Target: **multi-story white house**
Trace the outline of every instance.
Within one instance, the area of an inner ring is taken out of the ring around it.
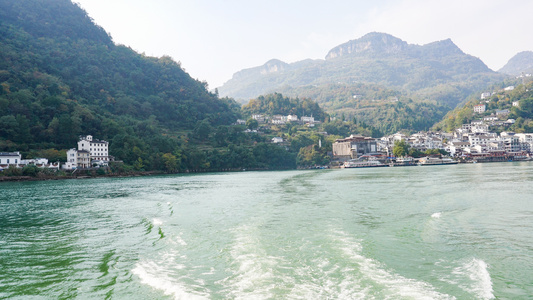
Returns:
[[[518,137],[521,145],[521,150],[532,152],[533,150],[533,134],[531,133],[516,133],[515,136]]]
[[[87,137],[80,137],[80,141],[78,143],[78,150],[84,150],[90,152],[90,160],[105,161],[109,161],[108,144],[109,142],[95,139],[90,135],[85,136]]]
[[[484,104],[477,104],[479,105],[475,105],[473,109],[475,110],[473,111],[477,113],[481,113],[485,112],[486,108],[486,105]]]
[[[82,136],[78,142],[78,149],[73,148],[67,151],[67,162],[63,166],[64,169],[87,168],[91,167],[93,163],[100,165],[106,165],[111,160],[111,156],[109,156],[109,142],[95,139],[90,135],[86,136]]]

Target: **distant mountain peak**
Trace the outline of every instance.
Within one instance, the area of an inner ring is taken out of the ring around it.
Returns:
[[[358,39],[349,41],[330,50],[326,56],[326,60],[346,55],[361,54],[390,54],[402,52],[408,47],[408,43],[389,34],[376,32],[371,32]]]
[[[468,81],[465,91],[475,89],[489,81],[501,77],[488,68],[480,59],[464,53],[450,38],[423,45],[410,44],[389,34],[377,32],[371,32],[357,39],[346,42],[331,49],[324,60],[304,60],[288,64],[277,59],[271,60],[260,66],[242,70],[234,74],[232,79],[219,88],[220,95],[233,97],[239,99],[249,99],[265,93],[280,91],[287,88],[315,87],[327,84],[344,84],[353,85],[361,83],[375,84],[402,89],[414,93],[420,92],[426,98],[434,86],[438,90],[448,83],[461,84]],[[454,105],[465,95],[456,93],[449,97],[435,94],[435,99]]]
[[[271,59],[262,66],[260,71],[262,75],[271,73],[280,72],[286,69],[289,65],[289,64],[277,59]]]
[[[434,42],[421,46],[427,50],[430,50],[436,52],[441,55],[460,54],[464,54],[464,52],[449,38],[447,39]]]

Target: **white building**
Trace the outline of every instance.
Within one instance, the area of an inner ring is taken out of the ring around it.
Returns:
[[[90,152],[90,160],[105,161],[109,161],[108,144],[109,142],[95,139],[90,135],[85,136],[87,137],[80,137],[80,141],[78,143],[78,150],[84,150]]]
[[[254,119],[258,121],[258,123],[263,123],[265,122],[265,118],[264,115],[260,114],[252,114],[252,119]]]
[[[507,115],[511,112],[507,109],[503,109],[505,110],[496,110],[496,114],[497,116],[502,115]]]
[[[297,115],[288,115],[287,118],[288,121],[291,122],[297,122],[298,120],[298,119]]]
[[[273,138],[272,139],[272,143],[281,143],[283,142],[283,138],[279,137],[275,137]]]
[[[33,159],[25,159],[21,160],[21,164],[25,165],[29,165],[31,164],[39,166],[44,166],[48,165],[49,162],[48,159],[44,158],[35,158]]]
[[[20,152],[0,152],[0,167],[9,167],[7,166],[12,165],[17,166],[20,162],[21,164],[21,157]]]
[[[279,125],[284,124],[287,122],[287,116],[277,115],[273,115],[270,123]]]
[[[315,119],[314,121],[314,117],[310,116],[311,117],[307,116],[302,116],[301,119],[302,122],[305,123],[314,123]]]
[[[478,113],[482,113],[486,111],[486,105],[484,104],[477,104],[479,105],[475,105],[473,109],[474,109],[474,112]]]
[[[67,162],[63,165],[63,169],[68,169],[70,170],[78,168],[88,168],[95,164],[102,166],[106,166],[111,159],[111,156],[109,156],[109,142],[95,139],[90,135],[80,137],[78,144],[78,149],[73,148],[67,151]]]
[[[491,95],[491,93],[489,92],[486,92],[482,93],[480,98],[483,100],[484,99],[486,99],[490,97]]]

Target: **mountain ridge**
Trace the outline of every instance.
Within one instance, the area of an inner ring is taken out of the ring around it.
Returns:
[[[480,59],[465,53],[450,39],[437,41],[423,45],[410,44],[398,38],[386,33],[373,32],[354,40],[349,41],[332,48],[326,55],[324,59],[313,60],[307,59],[288,64],[279,60],[272,60],[261,66],[249,68],[235,73],[233,77],[218,89],[221,96],[228,96],[243,101],[263,94],[275,92],[282,88],[287,86],[295,88],[309,85],[314,86],[327,83],[342,83],[346,84],[363,83],[378,84],[404,91],[415,92],[445,84],[459,86],[461,97],[466,96],[462,89],[472,92],[485,86],[489,83],[500,80],[502,77],[485,65]],[[455,93],[445,103],[453,107],[463,99],[456,97]],[[277,69],[272,69],[273,61],[277,64]],[[468,78],[474,78],[470,82],[466,82]]]

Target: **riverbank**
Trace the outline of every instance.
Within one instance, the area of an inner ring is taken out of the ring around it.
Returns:
[[[0,182],[8,182],[31,181],[42,181],[55,180],[78,179],[103,178],[110,177],[136,177],[145,176],[162,175],[167,173],[159,171],[144,171],[140,172],[117,173],[103,174],[65,174],[58,175],[52,174],[38,174],[35,176],[0,176]]]

